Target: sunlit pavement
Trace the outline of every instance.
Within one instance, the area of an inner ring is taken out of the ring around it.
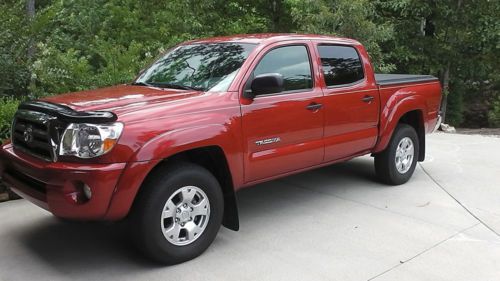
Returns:
[[[410,183],[396,187],[380,184],[374,179],[373,159],[366,157],[259,185],[238,193],[241,229],[238,233],[222,228],[212,246],[198,259],[176,266],[164,267],[150,262],[135,251],[125,238],[125,231],[122,225],[99,223],[71,223],[59,221],[46,212],[23,200],[0,203],[0,280],[263,280],[482,280],[500,280],[500,138],[462,135],[435,134],[428,137],[427,160],[418,166]]]

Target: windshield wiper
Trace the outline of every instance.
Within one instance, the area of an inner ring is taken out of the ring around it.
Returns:
[[[132,83],[131,84],[131,85],[142,86],[154,86],[154,85],[143,82],[134,82]]]
[[[148,83],[144,82],[135,82],[131,85],[148,86],[152,87],[169,88],[176,89],[189,90],[204,91],[204,89],[199,87],[195,87],[184,85],[177,84],[173,83],[159,82],[152,82]]]
[[[181,89],[185,90],[189,90],[204,91],[204,89],[199,87],[195,87],[184,85],[172,83],[162,82],[156,82],[151,84],[158,87],[166,88]]]

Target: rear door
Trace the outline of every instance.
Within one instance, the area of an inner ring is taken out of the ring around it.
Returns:
[[[379,110],[380,103],[378,90],[373,78],[366,75],[372,71],[367,57],[361,57],[358,49],[351,45],[327,44],[315,42],[321,66],[320,73],[324,87],[325,130],[324,134],[325,144],[325,162],[337,160],[370,150],[375,144],[377,138]]]
[[[280,73],[284,79],[284,91],[279,93],[257,96],[251,101],[242,98],[242,126],[245,145],[245,182],[252,182],[320,164],[323,160],[324,148],[322,140],[324,116],[321,106],[323,93],[314,78],[311,57],[311,51],[312,45],[310,41],[287,41],[271,45],[261,51],[256,60],[252,63],[251,72],[246,75],[246,86],[250,83],[251,77],[267,73]]]

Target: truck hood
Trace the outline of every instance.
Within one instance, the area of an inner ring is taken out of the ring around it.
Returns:
[[[191,91],[171,89],[165,89],[153,87],[126,85],[117,86],[93,90],[71,93],[48,97],[41,100],[65,105],[77,111],[111,111],[119,116],[136,112],[138,114],[145,109],[167,103],[175,103],[189,99],[205,95],[206,93],[198,91]]]

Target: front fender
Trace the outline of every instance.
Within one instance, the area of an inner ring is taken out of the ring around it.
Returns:
[[[215,145],[220,146],[224,151],[224,146],[220,144],[225,143],[224,139],[227,138],[227,127],[217,124],[209,124],[167,131],[153,138],[143,145],[131,158],[131,162],[146,161],[157,159],[164,159],[177,153],[191,149],[202,147]]]
[[[110,220],[118,220],[123,218],[127,215],[140,188],[144,180],[154,167],[164,160],[178,153],[192,149],[217,145],[222,149],[225,155],[230,171],[232,175],[237,175],[242,173],[241,161],[238,161],[240,148],[236,138],[226,126],[215,124],[209,124],[178,129],[167,131],[151,139],[147,142],[133,155],[124,172],[116,188],[105,219]],[[238,178],[232,177],[234,186]]]

